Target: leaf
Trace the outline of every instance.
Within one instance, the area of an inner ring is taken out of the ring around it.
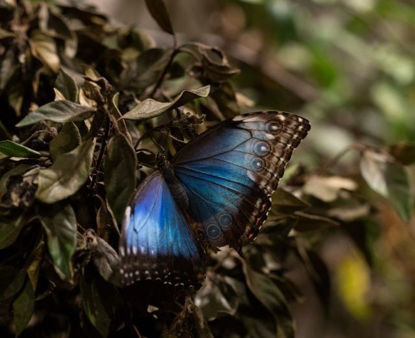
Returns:
[[[118,294],[116,289],[110,284],[105,282],[99,276],[95,276],[91,270],[87,268],[84,275],[81,279],[80,286],[81,291],[83,308],[90,321],[103,337],[107,337],[111,322],[111,318],[115,315],[116,310],[115,307],[119,298],[117,296]]]
[[[12,32],[5,30],[1,28],[0,29],[0,40],[1,40],[9,38],[15,37],[15,34]]]
[[[7,217],[0,214],[0,250],[5,248],[13,244],[17,238],[27,221],[24,214],[20,213],[15,217]]]
[[[170,34],[174,35],[174,33],[169,15],[166,7],[163,1],[164,0],[145,0],[146,5],[150,13],[155,20],[162,29],[166,32]]]
[[[65,98],[66,99],[73,102],[78,102],[79,90],[76,83],[72,77],[71,77],[65,72],[61,69],[60,70],[56,79],[55,84],[55,88],[56,88],[62,93]]]
[[[294,338],[294,329],[291,315],[290,313],[284,296],[276,285],[269,277],[264,274],[257,272],[252,269],[244,262],[243,265],[243,269],[247,284],[250,290],[254,295],[270,312],[274,317],[277,323],[277,337],[281,337]]]
[[[327,312],[329,308],[330,298],[331,283],[330,274],[328,268],[324,261],[320,257],[320,256],[313,251],[304,249],[303,247],[298,244],[296,249],[296,253],[299,257],[304,265],[311,280],[318,296],[324,308]]]
[[[73,208],[68,204],[56,204],[52,206],[43,206],[39,207],[40,220],[47,236],[47,242],[48,250],[54,264],[55,268],[60,276],[67,280],[71,279],[72,271],[71,259],[76,247],[76,237],[77,225],[76,218]]]
[[[402,219],[409,222],[411,211],[411,200],[409,180],[405,168],[401,165],[393,161],[386,154],[375,152],[371,150],[366,150],[363,153],[360,163],[361,174],[368,184],[370,188],[384,197],[392,204]]]
[[[43,259],[45,246],[45,243],[42,239],[37,246],[33,251],[31,257],[32,255],[32,260],[30,264],[27,269],[27,274],[30,281],[32,285],[34,290],[36,290],[38,279],[41,264]]]
[[[371,301],[370,296],[372,288],[371,277],[371,271],[363,258],[357,251],[349,252],[347,256],[342,258],[342,260],[336,264],[336,279],[339,296],[347,309],[355,318],[364,319],[369,317],[372,309],[370,305]]]
[[[0,92],[7,88],[7,84],[8,84],[10,79],[15,76],[15,75],[18,71],[18,65],[16,62],[14,53],[12,48],[10,48],[4,55],[1,61],[0,70],[1,74],[0,81]]]
[[[97,245],[96,250],[93,256],[93,261],[97,269],[100,274],[105,280],[110,282],[116,285],[120,285],[119,266],[120,262],[120,258],[117,253],[106,241],[101,238],[97,236]]]
[[[235,315],[237,309],[239,304],[239,299],[234,289],[224,279],[217,275],[216,275],[209,278],[204,285],[198,292],[194,303],[201,309],[206,320],[213,320],[227,314]]]
[[[4,141],[0,141],[0,153],[1,153],[10,157],[14,157],[27,158],[40,156],[40,153],[35,150],[32,149],[23,145],[19,144],[9,140],[2,140]]]
[[[286,217],[292,215],[296,211],[304,210],[310,206],[308,203],[300,199],[295,196],[290,192],[282,188],[278,188],[276,192],[274,193],[273,198],[273,203],[272,207],[271,212],[274,217],[280,218]]]
[[[130,141],[131,141],[131,136],[127,128],[126,122],[122,119],[122,116],[118,106],[119,93],[116,93],[112,98],[109,107],[109,111],[110,115],[113,119],[113,122],[115,126],[119,131],[121,133]]]
[[[34,124],[40,121],[47,120],[55,122],[63,123],[73,121],[80,121],[85,119],[91,116],[94,109],[90,107],[85,106],[66,100],[58,100],[46,104],[31,112],[26,116],[18,123],[17,122],[16,127],[22,127]]]
[[[140,120],[152,118],[160,115],[164,112],[181,106],[197,98],[206,97],[209,95],[210,89],[209,85],[197,89],[189,90],[182,91],[173,101],[169,102],[161,102],[150,98],[143,101],[138,104],[128,112],[122,116],[123,119]]]
[[[239,69],[232,67],[224,53],[220,49],[199,43],[189,43],[180,47],[180,51],[190,55],[196,60],[196,67],[200,69],[202,77],[214,82],[224,82],[230,79],[235,74],[239,73]],[[228,83],[225,87],[225,96],[229,97],[232,93],[234,104],[237,105],[235,94],[234,92],[230,93],[230,91],[227,87],[231,87]],[[216,91],[214,92],[222,95],[221,91]]]
[[[0,265],[0,301],[3,301],[12,297],[18,293],[21,289],[25,281],[26,276],[26,272],[24,268],[19,265],[19,260],[14,259],[13,262],[9,262],[9,264],[4,264]]]
[[[342,190],[355,191],[358,187],[357,183],[350,179],[343,177],[337,176],[333,176],[325,177],[321,176],[313,175],[307,181],[303,188],[304,193],[315,197],[325,202],[332,202],[336,200],[339,196],[340,191]]]
[[[49,146],[51,155],[53,159],[56,159],[58,155],[72,151],[75,148],[80,145],[81,141],[81,136],[79,131],[76,125],[72,121],[64,124],[58,135],[50,142]]]
[[[60,65],[60,60],[57,51],[55,40],[47,35],[39,31],[36,31],[32,33],[30,40],[30,44],[33,55],[42,61],[42,63],[49,67],[53,71],[56,73],[59,71]]]
[[[54,163],[51,167],[39,170],[38,187],[36,193],[36,198],[45,203],[54,203],[70,196],[77,192],[79,188],[83,185],[88,178],[93,157],[95,145],[95,139],[89,139],[70,152],[58,155]]]
[[[13,311],[15,330],[17,336],[21,334],[24,329],[26,328],[33,314],[34,309],[35,297],[34,291],[32,285],[29,280],[27,280],[24,288],[19,295],[13,302]]]
[[[129,66],[125,69],[121,75],[122,86],[127,89],[140,91],[155,83],[169,62],[173,52],[171,48],[164,49],[158,48],[152,48],[142,52],[136,61],[132,61]]]
[[[113,212],[118,224],[121,224],[125,209],[130,201],[136,185],[136,170],[137,162],[134,150],[123,134],[117,134],[112,137],[109,142],[107,148],[107,152],[104,163],[104,180],[107,200],[110,207]]]

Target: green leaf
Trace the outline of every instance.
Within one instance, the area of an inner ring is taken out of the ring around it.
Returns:
[[[210,90],[210,86],[205,86],[200,88],[191,90],[186,90],[180,93],[173,101],[169,102],[161,102],[150,98],[143,101],[138,104],[128,112],[121,118],[135,120],[140,120],[152,118],[160,115],[166,111],[179,107],[197,98],[206,97],[209,95]]]
[[[106,196],[109,205],[116,218],[118,223],[121,224],[124,212],[130,200],[135,189],[136,181],[136,170],[137,162],[134,149],[122,134],[117,134],[112,137],[108,143],[107,152],[104,163],[104,177]]]
[[[30,148],[20,144],[14,142],[9,140],[2,140],[4,141],[0,141],[0,153],[1,153],[10,157],[16,157],[25,158],[36,157],[40,155],[40,153]]]
[[[31,112],[26,116],[18,123],[17,122],[16,127],[22,127],[34,124],[40,121],[48,120],[50,121],[62,123],[73,121],[80,121],[85,119],[91,116],[94,109],[90,107],[85,106],[66,100],[58,100],[46,104]]]
[[[49,36],[39,31],[34,31],[30,38],[30,44],[33,55],[40,59],[44,65],[48,66],[50,69],[56,73],[59,71],[60,65],[60,60],[57,51],[55,40]]]
[[[70,152],[58,155],[54,163],[51,167],[39,170],[38,180],[38,188],[36,192],[36,198],[45,203],[54,203],[70,196],[77,192],[79,188],[83,185],[88,178],[93,157],[95,145],[95,139],[89,139]]]
[[[410,218],[411,210],[411,198],[408,174],[403,166],[391,160],[390,156],[370,150],[363,151],[363,155],[360,164],[361,174],[371,188],[384,197],[392,204],[402,219],[407,222]]]
[[[58,135],[51,141],[49,145],[50,149],[50,153],[53,159],[56,159],[59,154],[61,154],[72,151],[75,148],[80,145],[81,141],[81,136],[79,131],[76,125],[72,121],[64,124]]]
[[[151,48],[141,53],[136,61],[135,60],[130,63],[130,66],[125,69],[121,75],[122,86],[127,89],[140,91],[155,83],[169,62],[173,51],[171,48],[164,49],[156,48]]]
[[[26,223],[26,219],[23,213],[19,213],[16,217],[7,217],[3,215],[0,215],[0,250],[5,248],[13,244],[17,238]]]
[[[81,291],[83,308],[90,321],[103,337],[107,337],[110,326],[112,317],[115,316],[117,301],[119,300],[117,291],[111,284],[107,283],[101,278],[95,275],[92,270],[87,268],[84,275],[81,279],[80,286]]]
[[[273,315],[277,323],[277,337],[292,338],[294,337],[294,331],[293,322],[284,296],[272,280],[264,274],[257,272],[252,269],[244,262],[243,267],[244,275],[245,273],[246,282],[250,290],[254,295]]]
[[[65,99],[66,99],[73,102],[78,102],[79,90],[76,83],[72,77],[71,77],[65,72],[64,72],[61,68],[56,79],[55,84],[55,88],[56,88],[64,95]]]
[[[155,20],[162,29],[166,32],[170,34],[174,35],[174,33],[170,18],[168,14],[168,12],[163,0],[145,0],[146,5],[150,13]]]
[[[43,227],[46,233],[48,250],[56,269],[60,276],[68,280],[71,278],[72,270],[71,260],[76,248],[76,239],[77,223],[75,214],[72,208],[69,204],[64,205],[60,204],[56,204],[52,206],[40,206],[39,209],[40,219]]]
[[[278,188],[273,196],[273,202],[271,212],[272,216],[279,218],[284,218],[291,215],[296,211],[304,210],[310,206],[308,203],[298,198],[288,191],[282,188]]]
[[[15,331],[17,336],[21,334],[22,332],[27,326],[33,314],[34,308],[35,298],[35,294],[32,285],[29,280],[27,280],[24,288],[19,295],[13,302],[13,308]]]

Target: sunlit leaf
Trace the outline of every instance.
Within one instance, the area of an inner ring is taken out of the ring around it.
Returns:
[[[18,123],[15,125],[18,127],[22,127],[34,124],[40,121],[48,120],[50,121],[63,123],[73,121],[80,121],[85,119],[92,115],[94,109],[90,107],[84,106],[70,101],[64,100],[54,101],[46,104],[31,112]]]
[[[57,50],[55,40],[47,35],[39,31],[34,31],[30,38],[30,43],[33,54],[52,70],[56,73],[59,71],[60,65],[60,60],[57,54]]]
[[[0,141],[0,153],[1,153],[10,157],[18,157],[27,158],[40,156],[40,153],[37,151],[25,146],[9,140],[2,140],[4,141]]]
[[[367,318],[371,311],[369,301],[370,303],[369,294],[371,289],[370,274],[368,267],[363,259],[355,252],[354,252],[343,259],[337,266],[336,270],[338,277],[337,282],[340,295],[346,307],[353,316],[360,319]]]
[[[41,221],[47,236],[47,244],[49,253],[52,258],[55,268],[60,275],[66,279],[71,279],[72,271],[71,259],[76,247],[76,234],[77,224],[75,214],[72,208],[69,204],[56,204],[53,206],[41,206],[40,209]]]
[[[136,120],[140,120],[152,118],[160,115],[164,112],[181,106],[197,98],[206,97],[209,95],[210,90],[210,86],[205,86],[200,88],[191,90],[185,90],[172,101],[168,102],[161,102],[150,98],[143,101],[138,104],[125,114],[122,118],[127,119]]]
[[[17,298],[13,301],[13,313],[15,329],[16,335],[20,335],[20,334],[27,326],[31,318],[33,313],[35,300],[35,296],[34,291],[32,285],[29,280],[27,280],[23,289]]]
[[[330,176],[326,177],[314,175],[309,178],[303,188],[304,193],[311,195],[325,202],[331,202],[337,199],[341,190],[353,191],[357,189],[357,183],[350,179],[344,177],[336,176]]]
[[[110,139],[107,148],[107,153],[104,162],[104,177],[106,196],[108,203],[120,225],[121,223],[125,209],[130,201],[136,185],[136,168],[137,162],[134,150],[125,137],[121,134],[117,134]]]
[[[401,165],[392,161],[389,157],[384,154],[375,152],[370,150],[368,150],[363,153],[360,164],[361,174],[371,188],[384,197],[393,205],[403,220],[408,221],[411,213],[411,200],[409,180],[405,168]]]
[[[38,188],[36,192],[36,198],[45,203],[54,203],[68,197],[77,192],[79,188],[83,185],[88,178],[93,157],[93,154],[95,146],[95,139],[89,139],[73,150],[69,152],[58,155],[54,163],[51,167],[40,170],[38,178]]]

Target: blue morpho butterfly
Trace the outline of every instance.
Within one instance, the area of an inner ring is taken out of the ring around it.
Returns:
[[[139,280],[156,280],[177,286],[199,284],[204,268],[203,264],[206,246],[216,248],[227,245],[238,248],[242,237],[254,238],[266,218],[271,205],[271,195],[275,190],[293,151],[306,135],[310,128],[309,122],[304,118],[284,112],[269,111],[236,116],[232,119],[220,123],[184,146],[174,157],[170,163],[163,154],[158,156],[158,170],[144,180],[125,213],[120,246],[122,261],[120,270],[123,285],[129,285]]]

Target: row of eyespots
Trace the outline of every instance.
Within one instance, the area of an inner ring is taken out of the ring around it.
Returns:
[[[215,241],[216,241],[220,238],[223,237],[222,233],[230,230],[233,223],[233,219],[231,214],[224,212],[223,213],[217,216],[218,224],[216,223],[211,223],[206,226],[206,233],[209,239]]]

